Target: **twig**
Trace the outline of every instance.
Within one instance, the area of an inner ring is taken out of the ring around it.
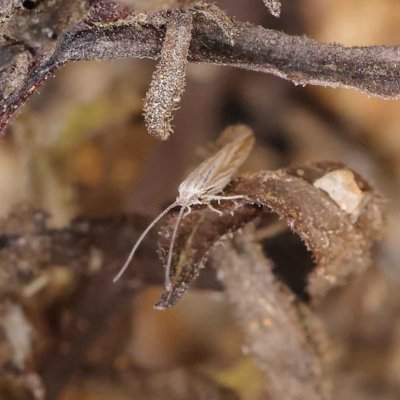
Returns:
[[[194,13],[192,39],[188,61],[235,67],[273,74],[298,84],[305,85],[309,84],[336,87],[352,88],[368,94],[386,99],[400,98],[400,69],[396,66],[400,63],[399,47],[395,46],[346,47],[336,44],[319,43],[308,38],[292,36],[233,20],[233,25],[236,32],[234,44],[229,43],[218,25],[198,13]],[[157,59],[160,55],[166,27],[162,22],[169,16],[165,13],[131,14],[123,6],[116,7],[112,0],[102,0],[97,3],[88,18],[59,37],[55,50],[48,56],[38,56],[31,68],[21,70],[16,78],[22,83],[0,103],[0,131],[4,129],[10,118],[34,91],[61,66],[70,61],[112,59],[132,57]],[[14,64],[7,68],[16,68]]]

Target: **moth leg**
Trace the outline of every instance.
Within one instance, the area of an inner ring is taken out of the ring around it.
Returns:
[[[248,197],[244,195],[235,195],[233,196],[207,196],[206,199],[207,201],[216,200],[217,200],[220,205],[220,203],[221,200],[231,200],[234,202],[235,206],[233,210],[230,212],[232,216],[234,212],[238,207],[239,209],[240,204],[232,200],[243,199],[248,199]]]
[[[187,210],[183,216],[183,218],[184,218],[191,213],[191,206],[186,206],[187,208]]]
[[[248,197],[244,195],[225,196],[216,196],[208,195],[210,196],[205,196],[206,200],[210,201],[211,200],[217,200],[219,204],[220,200],[228,200],[243,199],[247,199]]]
[[[235,211],[239,208],[245,204],[242,202],[238,202],[234,201],[234,203],[235,207],[230,211],[232,212],[230,212],[233,217]],[[247,200],[247,197],[246,198]]]
[[[208,202],[206,203],[208,208],[212,211],[213,211],[219,214],[220,216],[223,215],[223,212],[220,211],[216,209]]]

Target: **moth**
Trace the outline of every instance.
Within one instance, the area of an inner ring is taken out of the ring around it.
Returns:
[[[224,196],[222,192],[231,180],[234,174],[247,158],[254,144],[255,139],[251,129],[244,125],[236,125],[227,128],[220,137],[219,142],[223,146],[220,150],[197,167],[180,185],[178,189],[179,195],[174,203],[170,205],[156,217],[141,235],[132,249],[125,263],[113,281],[116,282],[122,275],[128,267],[137,249],[145,237],[155,224],[173,208],[177,206],[181,207],[173,232],[171,239],[165,274],[165,283],[167,290],[171,288],[170,271],[174,246],[178,228],[182,218],[191,212],[191,206],[196,205],[206,205],[213,211],[221,215],[224,214],[212,206],[211,201],[232,200],[247,198],[243,195]]]

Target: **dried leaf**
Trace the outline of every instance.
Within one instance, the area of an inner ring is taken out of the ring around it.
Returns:
[[[186,68],[189,47],[191,39],[192,21],[192,16],[185,12],[177,11],[173,12],[168,20],[166,33],[162,49],[160,61],[153,75],[149,90],[147,93],[144,106],[144,115],[148,131],[152,135],[161,140],[166,140],[173,131],[171,124],[173,117],[173,112],[178,106],[185,86]]]
[[[355,174],[355,178],[366,199],[361,205],[359,218],[355,221],[345,212],[324,192],[316,188],[313,183],[327,173],[344,168],[343,164],[325,162],[274,172],[264,171],[250,175],[243,176],[234,181],[225,191],[225,195],[247,195],[247,203],[230,214],[236,206],[229,204],[214,205],[225,214],[221,217],[200,206],[196,208],[182,223],[178,232],[172,268],[174,276],[172,289],[164,292],[156,308],[161,309],[168,308],[177,302],[189,285],[199,274],[199,270],[206,260],[212,246],[224,236],[239,229],[258,215],[271,212],[278,214],[304,242],[306,246],[313,254],[316,266],[307,278],[306,290],[314,302],[318,302],[333,287],[344,284],[350,276],[364,271],[371,263],[370,249],[373,241],[379,236],[383,222],[382,199],[359,175]],[[175,218],[171,218],[162,232],[160,243],[161,256],[165,263],[170,235]]]
[[[155,307],[158,309],[165,309],[175,304],[183,294],[187,291],[189,284],[197,278],[202,267],[214,243],[222,237],[239,229],[256,217],[259,213],[256,207],[248,207],[241,209],[240,217],[229,214],[230,208],[226,201],[217,209],[226,212],[222,217],[207,209],[195,207],[192,211],[181,223],[175,243],[175,249],[179,249],[172,259],[172,269],[174,276],[172,279],[172,289],[163,293],[161,300]],[[160,254],[164,262],[167,262],[168,251],[171,234],[170,228],[176,219],[172,217],[163,231],[160,246]]]

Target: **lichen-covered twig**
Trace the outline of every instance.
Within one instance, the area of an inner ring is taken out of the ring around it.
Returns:
[[[147,93],[144,105],[144,116],[147,128],[149,133],[159,139],[166,140],[173,131],[171,124],[173,117],[173,112],[178,106],[185,86],[187,58],[191,39],[192,23],[192,17],[189,13],[177,10],[171,13],[167,23],[166,33],[161,53],[161,58],[153,75],[150,87]]]

